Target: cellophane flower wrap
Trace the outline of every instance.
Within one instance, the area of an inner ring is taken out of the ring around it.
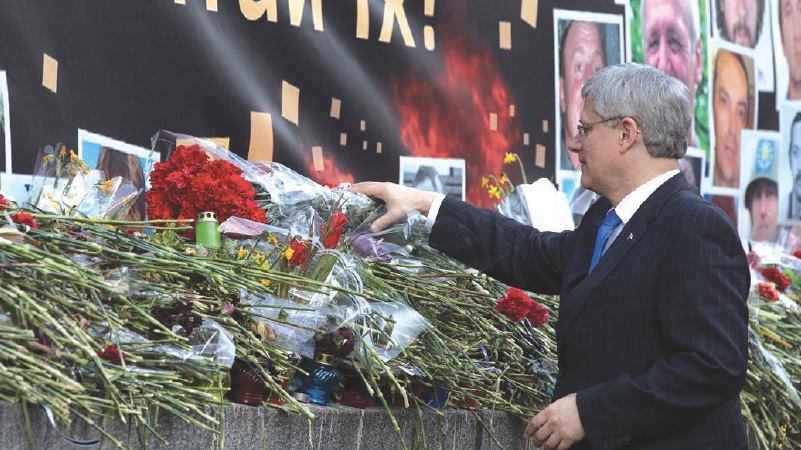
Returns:
[[[118,176],[107,179],[102,171],[89,169],[82,159],[78,157],[74,150],[68,150],[65,145],[57,144],[54,151],[40,152],[34,172],[32,186],[29,197],[24,203],[37,210],[62,215],[71,215],[94,218],[116,220],[124,217],[142,192],[129,180]]]

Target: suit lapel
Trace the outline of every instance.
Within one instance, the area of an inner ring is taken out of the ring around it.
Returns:
[[[595,224],[583,232],[592,235],[591,239],[582,239],[585,244],[589,240],[589,252],[581,252],[586,254],[582,260],[570,265],[573,269],[571,277],[566,279],[566,283],[562,293],[563,297],[560,301],[559,319],[557,329],[558,334],[566,333],[576,320],[598,286],[614,271],[622,264],[626,256],[646,235],[648,226],[656,217],[667,199],[686,186],[686,182],[681,174],[677,174],[662,185],[642,204],[609,247],[591,273],[587,275],[595,236],[601,220],[596,217]],[[608,204],[604,209],[604,214],[609,207]],[[601,301],[604,299],[597,299],[593,301]],[[576,288],[570,289],[574,284]]]

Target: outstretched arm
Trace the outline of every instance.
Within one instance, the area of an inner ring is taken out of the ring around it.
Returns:
[[[393,223],[408,217],[408,211],[415,210],[426,216],[438,194],[387,182],[364,182],[351,185],[351,190],[384,201],[387,209],[387,213],[375,221],[370,227],[373,232],[381,231]]]

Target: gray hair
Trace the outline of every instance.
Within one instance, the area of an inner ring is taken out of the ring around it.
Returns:
[[[585,100],[590,102],[595,112],[603,118],[620,117],[630,117],[635,120],[642,132],[643,140],[651,157],[682,158],[686,152],[691,121],[690,96],[687,88],[681,81],[654,67],[638,63],[625,63],[604,68],[591,76],[582,88],[581,95]],[[617,122],[611,121],[606,126],[615,126]]]

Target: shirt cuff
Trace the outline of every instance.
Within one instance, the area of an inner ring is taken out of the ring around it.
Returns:
[[[431,231],[436,220],[440,207],[442,203],[445,198],[445,194],[438,193],[434,199],[432,203],[428,212],[425,224],[427,231]]]

